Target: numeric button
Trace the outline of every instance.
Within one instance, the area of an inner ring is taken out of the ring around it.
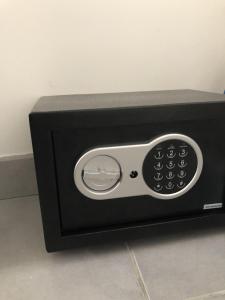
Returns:
[[[157,150],[155,154],[154,153],[154,158],[158,160],[161,160],[164,156],[163,152],[161,151],[163,150]]]
[[[154,175],[154,180],[156,181],[160,181],[164,178],[163,177],[162,173],[158,172]]]
[[[186,172],[184,170],[180,170],[177,175],[179,178],[183,178],[186,177]]]
[[[175,174],[171,171],[169,171],[166,176],[166,178],[170,180],[174,178],[175,176]]]
[[[183,158],[187,156],[188,155],[188,151],[186,147],[184,147],[180,149],[179,153],[179,157]]]
[[[167,158],[170,158],[171,159],[175,157],[176,155],[176,153],[174,149],[169,149],[166,154]]]
[[[170,181],[166,184],[165,188],[168,190],[172,190],[174,187],[174,185],[172,181]]]
[[[157,162],[154,166],[154,169],[158,171],[163,169],[163,165],[161,161]]]
[[[166,166],[169,170],[174,168],[175,166],[174,162],[171,160],[167,162]]]
[[[178,163],[178,167],[181,168],[185,168],[187,166],[187,162],[183,159],[181,159]]]

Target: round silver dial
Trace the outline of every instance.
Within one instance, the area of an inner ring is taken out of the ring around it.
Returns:
[[[98,192],[110,190],[111,189],[119,182],[121,175],[120,167],[116,160],[109,156],[105,155],[97,155],[89,160],[85,165],[83,169],[82,176],[83,181],[88,188],[94,191],[98,191]]]

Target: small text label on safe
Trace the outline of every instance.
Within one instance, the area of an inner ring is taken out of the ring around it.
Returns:
[[[203,208],[203,209],[207,210],[205,209],[213,209],[222,208],[223,207],[223,203],[213,203],[209,204],[205,204]]]

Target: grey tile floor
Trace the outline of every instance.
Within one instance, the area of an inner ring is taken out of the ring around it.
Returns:
[[[83,300],[134,300],[138,299],[165,300],[218,300],[225,299],[225,228],[209,229],[202,232],[178,232],[167,234],[161,234],[152,238],[113,245],[104,246],[100,245],[50,254],[45,251],[41,223],[39,206],[37,197],[28,197],[0,201],[0,300],[29,300],[33,299],[64,300],[74,299]]]

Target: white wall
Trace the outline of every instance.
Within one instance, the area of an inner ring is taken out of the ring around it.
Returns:
[[[222,92],[225,87],[225,0],[219,0],[38,0],[0,0],[0,109],[0,156],[31,152],[31,147],[27,116],[36,100],[42,95],[148,90],[188,88],[217,91]]]

